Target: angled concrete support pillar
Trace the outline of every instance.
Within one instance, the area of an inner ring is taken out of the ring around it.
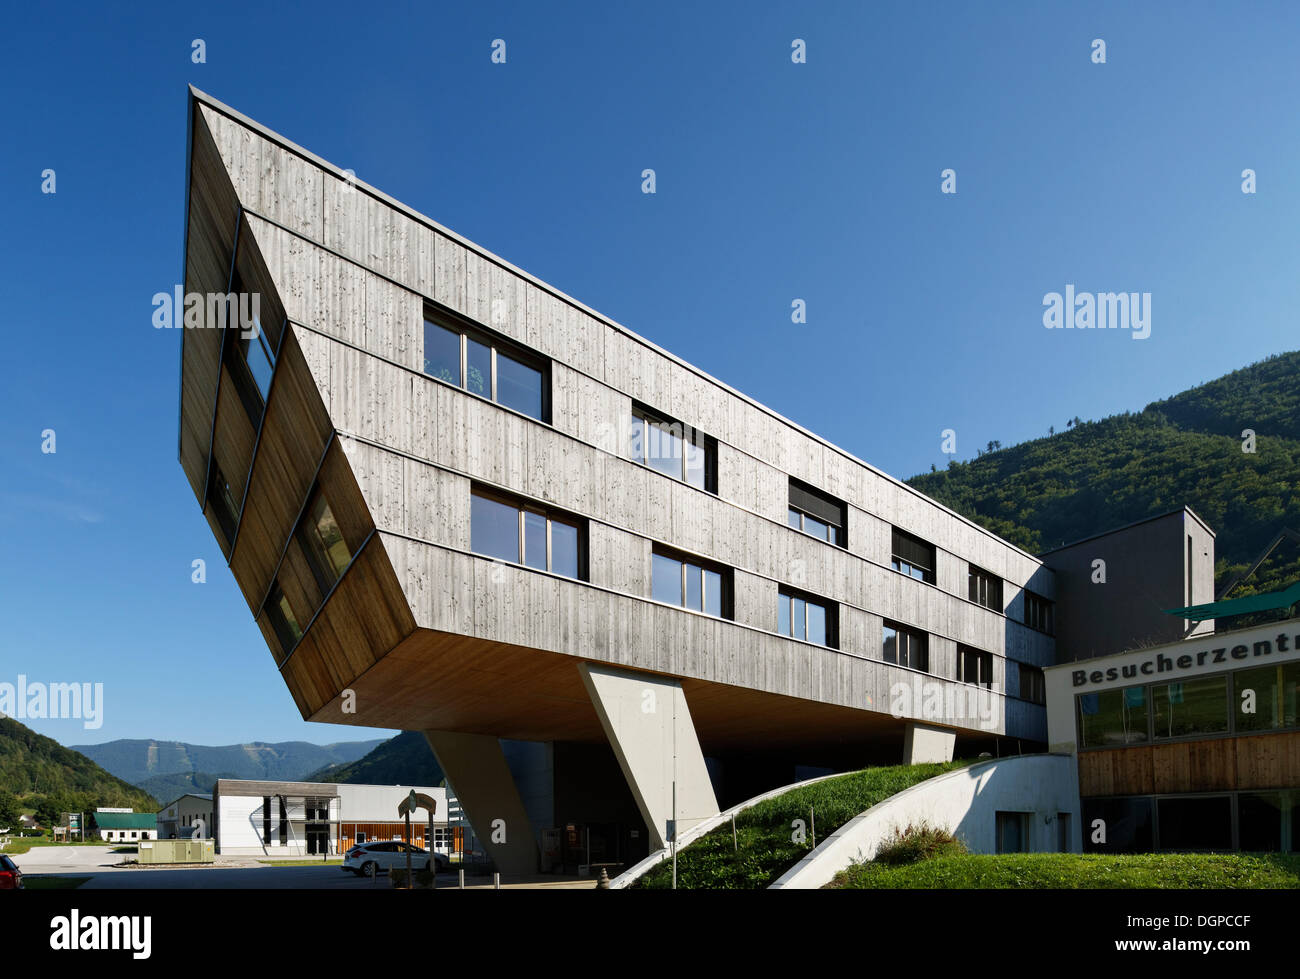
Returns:
[[[507,763],[500,741],[494,736],[425,730],[424,734],[477,837],[483,844],[500,872],[508,874],[532,874],[538,872],[539,850],[527,813]]]
[[[699,822],[718,813],[718,805],[680,682],[659,676],[581,662],[579,669],[608,739],[649,830],[652,850],[666,846],[667,821],[675,818],[679,834]],[[676,786],[676,813],[673,807],[674,782]]]
[[[904,754],[903,764],[918,764],[952,761],[955,743],[955,730],[914,722],[907,722],[905,729]]]

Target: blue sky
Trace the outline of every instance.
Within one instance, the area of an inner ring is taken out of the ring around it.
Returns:
[[[148,737],[206,743],[359,740],[373,731],[302,723],[176,462],[179,334],[152,329],[150,297],[179,281],[183,227],[186,83],[193,84],[899,478],[945,463],[939,433],[955,428],[962,459],[993,438],[1007,444],[1144,404],[1297,345],[1297,231],[1300,215],[1300,130],[1294,125],[1299,8],[1291,4],[978,4],[964,3],[420,4],[359,6],[326,3],[43,5],[9,8],[4,38],[6,140],[0,146],[0,196],[7,352],[0,395],[0,529],[8,552],[0,567],[0,679],[104,683],[104,723],[28,721],[65,744]],[[1080,291],[1152,293],[1151,333],[1044,330],[1042,297],[1070,283]],[[208,561],[208,583],[190,583],[193,559]],[[1241,193],[1242,169],[1258,172],[1258,194]],[[640,193],[640,172],[656,169],[657,194]],[[957,171],[957,194],[939,193],[944,168]],[[791,63],[792,39],[807,41],[807,64]],[[790,322],[794,298],[807,301],[808,323]],[[493,39],[506,40],[506,64],[490,62]],[[206,64],[191,63],[192,39],[206,41]],[[1106,40],[1106,64],[1091,62],[1092,39]],[[42,430],[56,431],[57,453],[41,453]],[[40,192],[44,169],[56,170],[56,194]]]

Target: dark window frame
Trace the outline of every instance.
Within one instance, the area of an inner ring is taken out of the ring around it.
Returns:
[[[1003,578],[968,562],[968,600],[999,613],[1004,613],[1003,596]]]
[[[626,449],[628,458],[651,471],[714,495],[718,495],[718,471],[717,466],[718,440],[699,429],[638,401],[632,401],[632,417],[635,422],[640,422],[642,435],[639,456],[632,454],[630,444]],[[675,476],[656,468],[649,463],[649,438],[645,436],[646,425],[667,430],[669,434],[700,450],[704,458],[704,486],[697,486],[687,479],[687,453],[682,451],[681,472]]]
[[[589,546],[588,519],[579,515],[481,484],[472,483],[470,491],[471,499],[475,496],[515,509],[518,513],[517,560],[509,560],[474,550],[473,541],[473,519],[471,514],[471,552],[486,559],[510,564],[514,566],[575,581],[589,582]],[[573,577],[553,570],[552,529],[553,521],[576,529],[577,543],[577,576]],[[528,512],[546,519],[546,569],[537,568],[523,562],[526,557],[526,518]]]
[[[885,663],[930,674],[928,633],[924,630],[903,624],[894,620],[884,619],[882,625],[881,660]],[[911,640],[915,640],[919,651],[919,659],[923,662],[919,666],[912,663],[912,642],[908,642],[907,662],[901,662],[898,636],[906,636]],[[883,634],[886,629],[893,630],[895,634],[894,660],[886,657],[887,639]]]
[[[786,638],[824,648],[839,650],[840,646],[839,625],[839,604],[831,600],[796,588],[780,585],[778,589],[778,634]],[[792,632],[788,634],[779,631],[779,615],[780,603],[782,599],[790,601],[797,600],[805,602],[804,619],[804,636],[800,638],[793,635],[793,620],[791,625]],[[807,608],[809,604],[822,608],[825,612],[826,624],[826,643],[823,645],[807,638]]]
[[[422,323],[435,325],[459,336],[459,379],[452,381],[426,371],[423,327],[421,334],[421,372],[424,376],[451,386],[465,393],[520,415],[548,425],[552,424],[552,363],[551,359],[509,338],[495,332],[457,313],[425,303]],[[538,417],[498,401],[498,357],[499,353],[540,373],[541,396]],[[469,371],[469,344],[470,340],[489,348],[491,361],[488,393],[484,394],[471,390],[468,383]]]
[[[937,549],[935,545],[896,526],[891,526],[891,568],[896,571],[909,577],[931,585],[937,585]],[[920,561],[922,550],[928,553],[928,566]],[[912,573],[913,569],[922,572],[919,577]]]
[[[283,654],[287,656],[302,638],[303,630],[285,596],[277,578],[273,582],[264,607],[264,612],[273,631],[281,645]],[[290,618],[286,619],[284,611],[281,607],[281,601],[288,605]]]
[[[318,480],[308,494],[306,503],[293,534],[318,586],[323,597],[328,596],[356,555],[343,532],[329,498]],[[340,538],[348,551],[348,559],[341,568],[335,568],[328,552],[314,525],[313,516],[318,501],[323,502],[339,531]]]
[[[955,679],[959,682],[984,687],[991,690],[993,678],[993,653],[963,644],[957,644],[956,673]],[[972,679],[966,675],[968,665],[974,663],[976,677]]]
[[[841,548],[847,549],[847,503],[794,478],[789,477],[788,525],[802,533]],[[818,536],[807,529],[807,522],[810,518],[834,530],[833,539]]]
[[[1024,589],[1024,624],[1028,627],[1046,635],[1054,636],[1054,612],[1055,602],[1028,589]]]
[[[1042,668],[1027,663],[1018,663],[1019,673],[1019,698],[1028,702],[1042,706],[1046,706],[1045,674]],[[1031,693],[1036,693],[1036,696],[1027,696],[1026,685],[1027,676],[1031,681]]]
[[[722,564],[701,558],[662,545],[653,545],[651,559],[651,595],[655,594],[653,577],[654,567],[653,557],[657,556],[677,562],[681,566],[682,608],[725,620],[734,620],[734,569]],[[708,571],[720,575],[720,616],[714,616],[703,608],[696,609],[686,603],[686,598],[688,593],[686,576],[689,568],[695,568],[701,572],[701,605],[705,605],[703,572]]]

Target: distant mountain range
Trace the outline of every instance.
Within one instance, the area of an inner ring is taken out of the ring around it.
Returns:
[[[306,780],[311,781],[357,784],[439,786],[445,777],[424,736],[419,732],[405,732],[381,744],[363,758],[350,764],[328,766],[311,774]]]
[[[0,717],[0,793],[16,797],[19,807],[34,808],[43,822],[47,823],[61,811],[90,811],[98,807],[131,807],[144,812],[157,811],[159,802],[148,793],[105,770],[83,754],[35,732],[12,718]]]
[[[187,792],[209,792],[216,778],[256,779],[297,781],[314,771],[331,766],[343,766],[360,759],[385,742],[381,739],[320,745],[299,741],[276,743],[253,743],[223,746],[208,746],[166,741],[123,739],[96,745],[70,746],[118,778],[169,800]]]

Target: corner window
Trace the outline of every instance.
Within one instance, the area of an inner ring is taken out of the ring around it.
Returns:
[[[892,547],[891,568],[914,578],[931,584],[935,584],[935,546],[897,528],[892,529]]]
[[[968,565],[968,594],[969,600],[998,612],[1003,612],[1003,607],[1002,578],[973,565]]]
[[[545,359],[445,316],[425,316],[423,373],[540,421],[548,421],[549,373]]]
[[[928,653],[928,637],[926,633],[887,621],[883,625],[882,644],[882,657],[885,662],[925,672],[929,672]]]
[[[273,585],[265,607],[265,613],[273,631],[279,640],[283,654],[287,655],[302,637],[302,630],[278,582]]]
[[[840,547],[847,547],[846,523],[847,508],[844,502],[797,481],[791,478],[789,488],[788,523],[790,527]]]
[[[957,672],[956,679],[961,682],[983,686],[990,689],[992,685],[993,658],[991,653],[959,645],[957,649]]]
[[[789,637],[832,648],[838,648],[837,625],[837,607],[832,603],[799,593],[782,589],[779,593],[778,618],[778,632]]]
[[[663,474],[716,494],[716,441],[691,427],[653,412],[649,409],[638,405],[634,409],[629,436],[629,455],[632,460]]]
[[[1054,636],[1054,603],[1047,599],[1025,589],[1024,600],[1025,624],[1036,630]]]
[[[352,556],[330,506],[322,491],[318,488],[313,495],[298,531],[298,537],[322,593],[328,593],[349,563]]]
[[[481,555],[576,579],[585,579],[585,535],[583,525],[577,518],[493,492],[475,488],[471,498],[471,550]]]
[[[225,338],[226,362],[239,397],[254,428],[258,428],[269,393],[276,362],[277,345],[284,330],[282,325],[276,335],[270,334],[260,318],[260,296],[247,292],[243,279],[236,269],[231,282],[231,292],[224,296],[219,293],[209,299],[208,317],[210,321],[215,318],[223,322],[226,334]],[[215,308],[216,302],[221,304],[220,311]]]
[[[222,532],[225,536],[228,548],[233,542],[238,522],[239,506],[235,499],[235,492],[218,465],[213,462],[207,494],[207,501]]]
[[[652,597],[657,601],[678,605],[718,617],[731,617],[730,600],[730,570],[683,556],[679,557],[668,551],[656,550],[652,556]]]

